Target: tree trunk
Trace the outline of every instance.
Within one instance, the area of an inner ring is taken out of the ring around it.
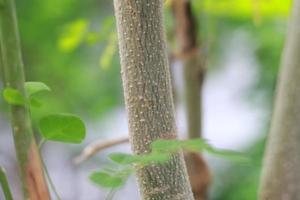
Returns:
[[[260,196],[260,200],[295,200],[300,199],[300,128],[299,124],[300,120],[300,55],[300,29],[299,25],[300,21],[300,0],[294,0],[294,5],[291,20],[288,29],[288,33],[281,66],[282,67],[277,87],[277,96],[275,101],[275,105],[273,117],[271,125],[270,135],[268,137],[268,141],[262,173]]]
[[[197,41],[197,25],[196,20],[193,14],[190,1],[184,0],[172,0],[172,8],[176,26],[176,38],[179,45],[179,55],[183,63],[184,71],[185,89],[186,103],[187,117],[188,137],[192,139],[201,137],[202,109],[202,87],[205,69],[204,68],[204,63],[201,58],[200,52]],[[195,199],[200,200],[206,199],[207,190],[211,180],[210,172],[206,163],[200,154],[192,153],[185,153],[185,159],[192,188]]]
[[[150,144],[154,141],[160,139],[176,139],[176,130],[174,110],[169,68],[167,59],[164,30],[163,27],[162,0],[114,0],[117,23],[122,71],[122,75],[126,106],[128,114],[129,123],[130,140],[134,154],[146,154],[151,151]],[[137,178],[142,199],[147,200],[192,200],[193,198],[182,153],[181,152],[173,155],[171,160],[164,164],[156,164],[141,168],[137,168]]]
[[[24,194],[24,199],[35,200],[48,200],[50,198],[46,182],[44,178],[43,169],[40,160],[39,152],[34,139],[31,125],[30,114],[28,105],[22,106],[11,106],[11,120],[17,157],[19,166]],[[15,8],[14,1],[12,0],[1,0],[0,5],[0,32],[1,60],[4,86],[16,89],[24,96],[26,96],[24,88],[24,79],[23,65],[21,55]]]

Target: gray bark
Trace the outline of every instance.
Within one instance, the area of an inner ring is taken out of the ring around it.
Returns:
[[[296,200],[300,199],[300,125],[299,127],[300,119],[300,46],[300,0],[295,0],[294,3],[293,12],[288,29],[288,34],[282,60],[282,66],[277,88],[277,94],[271,128],[267,146],[262,174],[260,193],[260,199],[265,200]]]
[[[148,154],[151,150],[150,145],[152,141],[160,139],[176,139],[176,130],[174,110],[170,77],[169,67],[167,59],[164,30],[163,27],[162,0],[115,0],[115,10],[117,22],[122,70],[122,75],[126,106],[128,114],[130,138],[131,145],[135,154]],[[189,181],[182,153],[177,153],[173,155],[171,160],[165,164],[153,165],[137,169],[136,173],[142,199],[148,200],[189,200],[193,199]]]

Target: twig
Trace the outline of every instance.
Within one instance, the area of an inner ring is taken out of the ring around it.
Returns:
[[[53,182],[48,170],[44,160],[41,157],[41,161],[43,165],[44,171],[45,174],[49,184],[57,200],[62,200],[57,190],[56,189],[55,184]],[[45,143],[44,141],[42,144]]]
[[[6,176],[6,172],[5,172],[4,168],[0,167],[0,183],[2,187],[3,192],[6,200],[13,200],[12,194],[10,190],[9,184]]]
[[[80,155],[74,159],[75,164],[79,164],[87,160],[93,156],[97,153],[103,150],[111,147],[129,142],[129,138],[127,137],[123,138],[120,138],[108,140],[103,142],[102,140],[97,141],[89,145],[85,148],[84,149]]]

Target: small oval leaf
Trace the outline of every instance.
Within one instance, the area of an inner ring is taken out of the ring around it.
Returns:
[[[85,125],[84,124],[82,120],[78,117],[74,115],[66,114],[53,114],[45,117],[40,120],[39,127],[40,131],[42,135],[45,139],[50,140],[68,143],[81,143],[85,137],[86,133]]]
[[[17,90],[12,88],[5,88],[3,92],[3,97],[7,103],[11,104],[12,105],[24,105],[26,101],[22,94]]]
[[[119,164],[131,164],[137,162],[139,160],[138,156],[130,155],[132,154],[118,153],[113,153],[109,155],[109,158],[113,161]]]
[[[38,93],[46,91],[51,91],[51,89],[45,84],[41,82],[26,82],[25,84],[25,88],[28,95],[29,96],[31,96]]]
[[[110,188],[117,188],[123,186],[125,183],[125,181],[123,177],[120,177],[112,175],[108,173],[102,172],[95,172],[90,175],[90,180],[94,183],[101,187]]]

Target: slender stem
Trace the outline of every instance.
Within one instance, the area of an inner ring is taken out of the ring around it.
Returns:
[[[39,143],[38,146],[38,147],[40,151],[46,142],[46,139],[44,138],[42,138]]]
[[[188,137],[190,139],[200,138],[202,130],[202,88],[205,70],[205,66],[204,57],[201,52],[198,41],[197,24],[195,13],[193,13],[191,1],[187,0],[172,0],[172,9],[174,17],[176,32],[176,41],[178,45],[179,57],[182,62],[184,70],[185,99]],[[207,199],[207,193],[211,180],[210,172],[205,160],[200,154],[189,152],[185,154],[185,159],[195,200],[203,199]]]
[[[49,200],[50,196],[44,176],[39,153],[33,134],[30,115],[29,106],[27,105],[11,105],[11,121],[15,145],[23,189],[24,199],[29,199],[34,200],[38,199]],[[10,87],[16,89],[26,98],[26,95],[24,85],[25,79],[19,37],[19,33],[17,23],[17,19],[14,0],[2,0],[0,6],[0,39],[1,65],[3,76],[3,83],[5,87]]]
[[[57,190],[56,189],[55,184],[53,182],[49,172],[45,163],[43,159],[41,159],[42,161],[43,166],[45,174],[52,190],[57,200],[61,200],[61,198]]]
[[[5,169],[1,167],[0,168],[0,183],[2,187],[3,192],[6,200],[13,200],[13,198],[12,194],[10,190],[9,184],[7,179]]]
[[[102,139],[98,141],[94,142],[86,147],[85,147],[83,151],[79,156],[75,158],[74,162],[77,164],[79,164],[87,160],[93,156],[97,153],[101,151],[111,147],[129,142],[129,138],[127,137],[121,138],[113,139],[105,141]]]
[[[111,189],[108,194],[106,198],[104,199],[107,200],[112,200],[114,196],[117,191],[116,189]]]

